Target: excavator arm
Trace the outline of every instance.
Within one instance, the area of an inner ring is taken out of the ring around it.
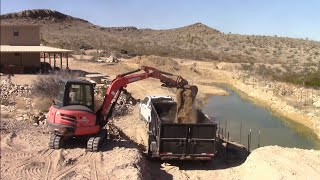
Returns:
[[[144,66],[140,67],[142,68],[132,71],[118,75],[111,83],[106,92],[103,104],[97,113],[99,122],[103,127],[107,122],[110,117],[111,117],[113,109],[116,103],[123,88],[125,88],[128,84],[132,83],[149,78],[159,79],[162,84],[161,86],[172,88],[188,88],[188,82],[180,76],[178,76],[165,72],[159,70],[155,68]],[[137,73],[141,71],[145,71],[141,73]]]

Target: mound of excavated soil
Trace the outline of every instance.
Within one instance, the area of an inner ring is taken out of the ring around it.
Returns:
[[[292,148],[286,148],[275,146],[269,146],[255,149],[247,159],[245,163],[239,167],[240,172],[242,179],[259,179],[263,176],[263,179],[320,179],[320,151],[314,150],[307,150]]]
[[[133,62],[138,64],[141,66],[148,66],[157,68],[163,71],[172,72],[179,70],[181,68],[178,62],[174,61],[172,58],[155,56],[139,56],[134,58],[133,57]]]
[[[147,133],[148,131],[148,127],[146,123],[142,120],[140,119],[139,114],[139,110],[138,106],[134,106],[132,111],[133,112],[128,115],[118,118],[113,118],[112,122],[116,128],[117,127],[124,135],[125,136],[136,144],[141,147],[142,150],[145,150],[147,146],[148,142],[148,137]]]

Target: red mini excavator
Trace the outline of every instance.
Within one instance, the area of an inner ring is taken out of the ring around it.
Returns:
[[[159,79],[162,84],[161,86],[172,88],[174,87],[179,88],[186,88],[189,86],[187,81],[180,76],[176,76],[172,74],[160,71],[157,69],[150,67],[142,66],[141,68],[133,71],[118,75],[111,83],[109,87],[107,88],[103,103],[100,109],[96,112],[94,112],[94,84],[83,80],[62,80],[59,84],[59,92],[54,104],[50,107],[48,115],[47,123],[52,133],[49,144],[50,148],[55,149],[61,148],[64,142],[67,138],[78,137],[85,137],[88,139],[87,144],[87,149],[90,151],[98,151],[100,145],[105,136],[105,131],[103,128],[107,123],[112,114],[114,107],[121,92],[128,84],[148,78],[154,78]],[[138,74],[139,70],[144,72]]]

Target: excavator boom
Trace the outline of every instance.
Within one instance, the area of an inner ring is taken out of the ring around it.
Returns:
[[[139,69],[122,74],[118,75],[111,83],[106,92],[106,93],[103,104],[97,113],[101,125],[105,125],[112,114],[112,111],[120,94],[122,89],[131,83],[149,78],[152,78],[159,79],[162,84],[163,82],[162,86],[172,88],[176,87],[177,88],[183,88],[188,86],[188,82],[180,76],[178,76],[165,72],[159,70],[155,68],[146,66],[143,66]],[[145,71],[144,72],[136,74],[134,74],[141,71]]]

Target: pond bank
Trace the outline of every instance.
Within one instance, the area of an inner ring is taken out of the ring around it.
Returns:
[[[250,130],[252,131],[252,139],[251,148],[254,149],[258,147],[258,143],[260,146],[273,145],[278,145],[286,147],[295,147],[307,149],[319,149],[320,145],[317,140],[317,136],[308,128],[294,122],[275,115],[269,109],[265,108],[259,104],[255,104],[248,100],[245,95],[230,89],[225,86],[221,87],[228,92],[231,96],[211,96],[203,110],[209,115],[213,116],[215,120],[219,122],[221,131],[222,128],[226,137],[228,131],[230,134],[231,140],[247,145],[247,136]],[[258,135],[260,131],[262,135]]]
[[[247,85],[240,81],[229,77],[229,81],[219,82],[218,85],[225,85],[238,93],[242,97],[249,100],[254,103],[269,109],[275,116],[277,116],[286,121],[294,122],[297,127],[301,126],[317,135],[318,143],[320,143],[320,117],[311,117],[305,113],[304,113],[289,105],[288,105],[286,101],[274,95],[270,89],[269,91],[257,86],[253,85]]]

